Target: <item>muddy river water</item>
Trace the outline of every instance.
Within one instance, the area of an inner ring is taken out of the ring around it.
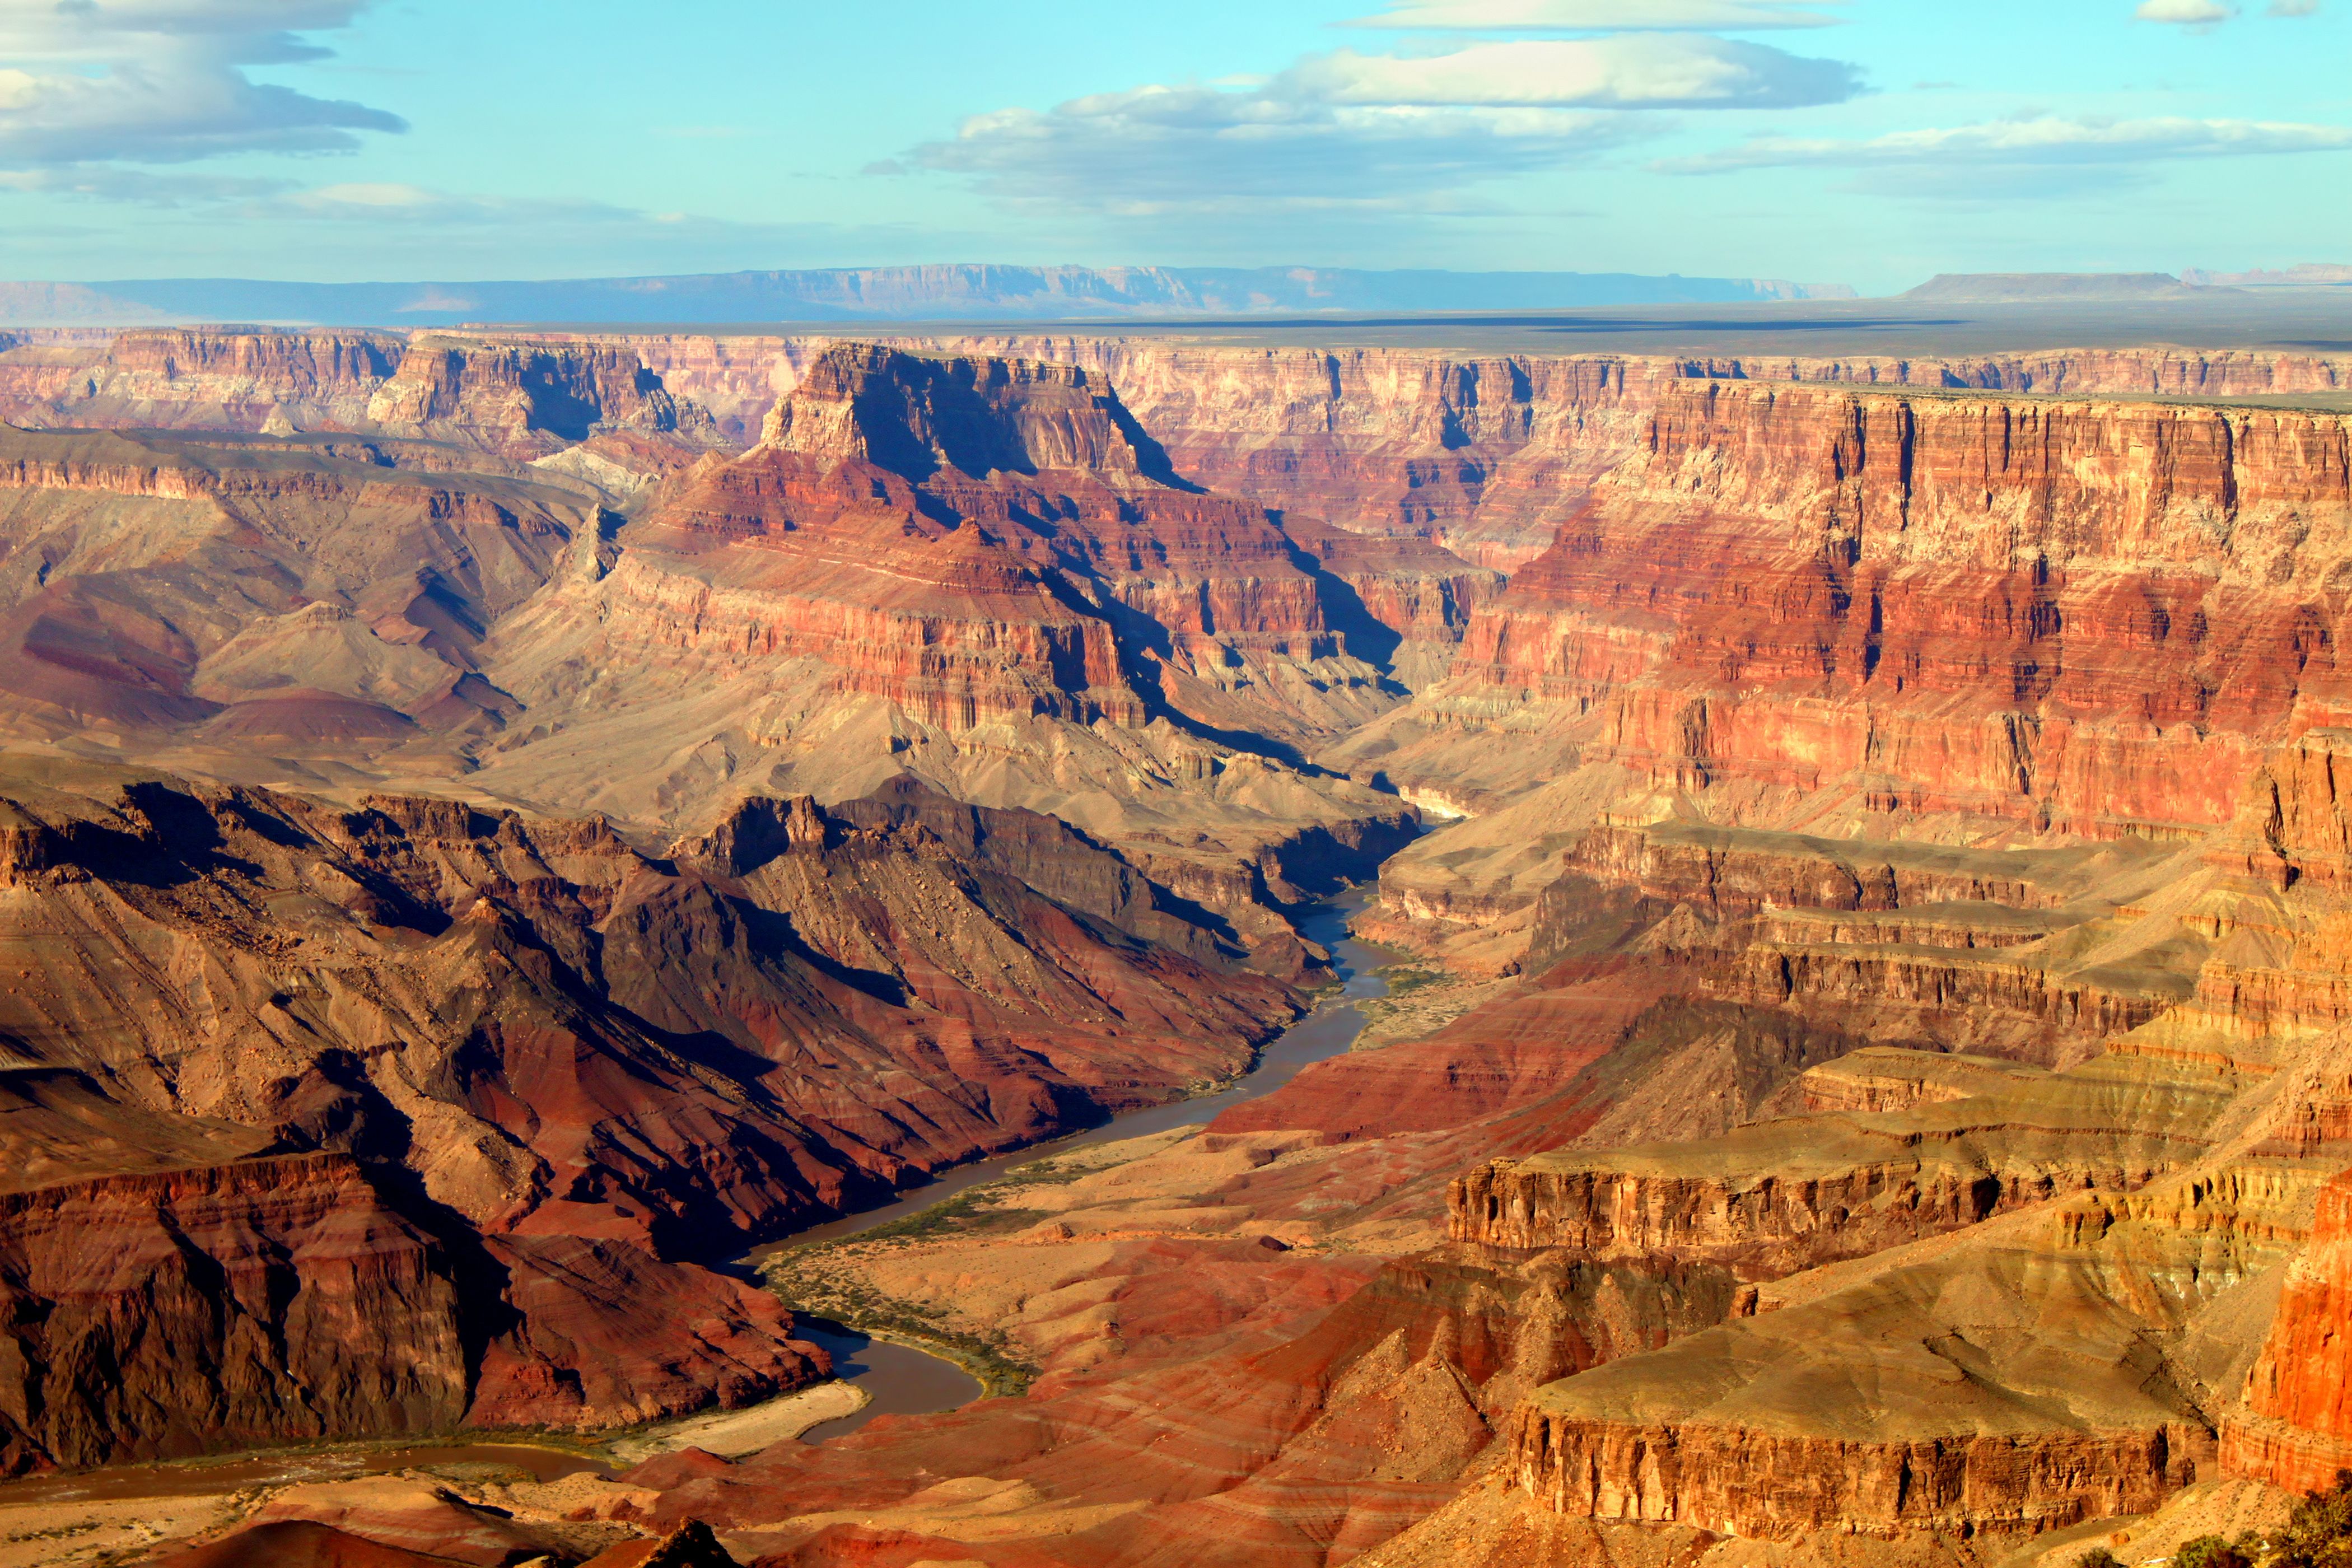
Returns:
[[[1305,913],[1297,922],[1303,933],[1332,952],[1340,986],[1264,1048],[1252,1071],[1213,1093],[1138,1110],[1060,1140],[953,1168],[887,1205],[809,1228],[747,1254],[747,1266],[792,1245],[855,1235],[930,1206],[1026,1163],[1079,1147],[1207,1123],[1225,1109],[1279,1089],[1306,1066],[1348,1051],[1366,1023],[1355,1002],[1386,994],[1387,984],[1373,971],[1399,956],[1354,940],[1346,922],[1370,900],[1369,889],[1358,889]],[[168,1464],[116,1466],[95,1471],[0,1482],[0,1507],[67,1501],[200,1496],[252,1486],[328,1479],[419,1467],[480,1465],[527,1471],[541,1481],[581,1471],[611,1474],[614,1467],[602,1459],[559,1447],[490,1442],[277,1450]],[[874,1340],[837,1324],[803,1319],[803,1331],[831,1353],[838,1374],[867,1394],[870,1402],[855,1414],[810,1429],[803,1440],[815,1443],[856,1430],[879,1415],[931,1413],[955,1408],[978,1395],[980,1382],[952,1362],[910,1347]]]
[[[1271,1093],[1311,1063],[1347,1052],[1366,1023],[1355,1002],[1386,994],[1388,984],[1374,970],[1399,956],[1354,939],[1346,923],[1370,900],[1370,889],[1357,889],[1307,912],[1295,922],[1303,934],[1330,951],[1341,985],[1263,1049],[1253,1070],[1214,1093],[1140,1110],[1063,1139],[951,1168],[889,1204],[807,1229],[752,1251],[749,1263],[804,1242],[848,1237],[929,1207],[1031,1162],[1080,1147],[1203,1124],[1235,1104]],[[814,1443],[855,1430],[879,1415],[928,1413],[954,1408],[979,1395],[980,1382],[950,1361],[907,1346],[877,1342],[836,1324],[803,1319],[803,1326],[834,1357],[838,1373],[868,1394],[871,1402],[854,1415],[812,1428],[803,1440]]]

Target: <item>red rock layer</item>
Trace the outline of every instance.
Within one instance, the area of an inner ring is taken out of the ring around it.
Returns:
[[[2324,1185],[2309,1245],[2290,1268],[2267,1341],[2245,1388],[2245,1413],[2224,1422],[2221,1452],[2224,1469],[2300,1493],[2328,1489],[2339,1470],[2352,1468],[2352,1171]]]
[[[2091,1520],[2151,1511],[2168,1494],[2196,1479],[2196,1458],[2210,1442],[2188,1429],[2075,1435],[2032,1434],[1886,1443],[1778,1436],[1748,1428],[1683,1426],[1633,1426],[1552,1416],[1529,1407],[1518,1415],[1510,1439],[1518,1484],[1553,1511],[1603,1520],[1692,1525],[1718,1534],[1800,1542],[1829,1531],[1887,1534],[1939,1530],[1994,1536],[2032,1534]]]
[[[1234,1072],[1297,1005],[1286,986],[1238,968],[1227,940],[1114,857],[1052,819],[960,806],[909,788],[822,814],[810,803],[751,802],[717,835],[649,859],[602,824],[493,816],[451,802],[382,797],[349,812],[248,791],[205,791],[68,770],[11,781],[0,951],[16,955],[0,1027],[20,1055],[1,1139],[23,1192],[0,1198],[0,1285],[16,1303],[0,1383],[15,1465],[188,1451],[211,1443],[471,1425],[609,1426],[775,1394],[818,1368],[773,1296],[691,1266],[936,1166],[1018,1143]],[[242,1142],[332,1156],[231,1163]]]
[[[0,1294],[10,1328],[0,1363],[0,1466],[13,1471],[40,1460],[79,1465],[396,1429],[435,1430],[457,1425],[469,1394],[457,1287],[441,1245],[387,1205],[355,1162],[339,1155],[304,1155],[144,1175],[96,1178],[0,1195]]]
[[[1618,760],[1663,783],[1692,789],[1736,780],[1802,791],[1849,789],[1885,810],[1968,810],[2102,834],[2133,824],[2225,822],[2261,752],[2347,700],[2328,585],[2352,529],[2352,425],[2337,416],[1853,395],[1822,390],[1685,382],[1665,390],[1636,461],[1621,470],[1469,632],[1455,671],[1464,683],[1505,688],[1576,714],[1583,762]]]
[[[764,662],[808,657],[835,669],[841,690],[887,697],[924,721],[952,729],[1031,713],[1134,725],[1171,706],[1202,723],[1294,740],[1332,716],[1265,709],[1225,672],[1355,656],[1378,662],[1409,635],[1450,640],[1493,580],[1429,545],[1408,544],[1369,558],[1368,542],[1327,529],[1289,530],[1261,508],[1186,487],[1099,378],[1074,367],[976,359],[935,360],[854,344],[824,354],[769,419],[766,445],[700,479],[640,528],[605,592],[628,603],[620,633],[652,646]],[[1354,691],[1330,700],[1375,711],[1396,700],[1362,664],[1316,678]]]

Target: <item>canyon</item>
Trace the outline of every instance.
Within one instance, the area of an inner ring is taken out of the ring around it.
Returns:
[[[2273,1519],[2352,1459],[2345,1367],[2351,1204],[2352,683],[2341,661],[2352,565],[2352,361],[2323,352],[2043,349],[1969,358],[1489,355],[1035,333],[887,338],[175,330],[23,332],[0,351],[0,1136],[15,1157],[0,1193],[0,1462],[14,1473],[445,1431],[593,1434],[803,1389],[832,1370],[793,1313],[871,1319],[990,1366],[994,1397],[730,1458],[688,1448],[559,1483],[446,1472],[264,1491],[165,1549],[192,1563],[513,1561],[1118,1566],[1555,1562],[1964,1565]],[[1353,1048],[1197,1124],[1060,1147],[1055,1137],[1228,1083],[1317,1001],[1378,1015]],[[1041,1154],[900,1225],[736,1259],[972,1160],[1045,1143]],[[1340,956],[1301,933],[1302,911],[1378,875],[1355,932],[1392,951],[1388,999],[1329,998]]]

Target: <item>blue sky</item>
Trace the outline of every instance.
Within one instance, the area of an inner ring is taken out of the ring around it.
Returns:
[[[578,276],[964,260],[1565,269],[1774,277],[1891,290],[1940,270],[2228,269],[2352,259],[2352,0],[1185,0],[1185,4],[790,0],[0,0],[0,276],[60,279],[204,275],[394,279]]]

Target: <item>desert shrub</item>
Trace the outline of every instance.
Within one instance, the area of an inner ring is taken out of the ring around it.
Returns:
[[[2206,1535],[2190,1540],[2180,1546],[2172,1556],[2172,1568],[2253,1568],[2252,1542],[2247,1542],[2232,1544],[2218,1535]]]
[[[2294,1508],[2287,1525],[2273,1542],[2270,1568],[2352,1568],[2352,1471],[2339,1471],[2333,1489],[2311,1494]]]

